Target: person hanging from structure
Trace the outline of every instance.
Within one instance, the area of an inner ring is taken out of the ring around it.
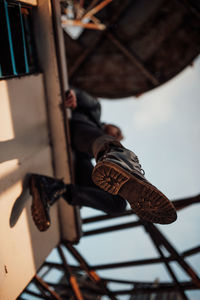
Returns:
[[[50,221],[49,208],[62,196],[69,204],[73,205],[88,206],[102,211],[108,214],[115,214],[125,211],[127,200],[133,211],[142,219],[149,222],[164,224],[169,224],[175,221],[177,217],[175,208],[168,198],[146,179],[137,156],[131,151],[125,148],[120,142],[123,138],[122,132],[118,126],[101,122],[101,107],[98,100],[85,92],[77,89],[66,92],[65,107],[72,109],[72,116],[70,124],[72,147],[75,152],[75,184],[65,184],[62,180],[38,174],[30,174],[30,192],[32,195],[32,214],[34,222],[40,231],[46,231],[50,225]],[[97,161],[94,168],[91,162],[92,157]]]

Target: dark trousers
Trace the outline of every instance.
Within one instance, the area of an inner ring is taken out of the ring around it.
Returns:
[[[126,209],[126,201],[121,197],[117,195],[115,196],[108,193],[102,190],[94,184],[91,178],[93,167],[91,160],[93,156],[92,149],[93,142],[99,137],[103,136],[104,134],[103,130],[94,124],[84,122],[72,121],[71,124],[71,132],[72,146],[75,152],[75,182],[76,184],[72,191],[72,205],[77,205],[90,207],[95,209],[100,210],[108,214],[114,214],[122,212]]]

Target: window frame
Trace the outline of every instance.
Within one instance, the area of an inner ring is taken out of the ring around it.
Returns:
[[[0,0],[1,2],[2,16],[4,16],[4,21],[2,21],[2,30],[0,33],[1,35],[6,37],[6,45],[2,51],[3,55],[0,64],[0,80],[8,79],[9,78],[27,76],[39,72],[35,41],[34,37],[33,20],[33,10],[36,5],[36,0],[32,1],[27,0],[23,1],[7,0]],[[18,37],[17,41],[20,40],[19,45],[21,48],[21,53],[19,50],[16,42],[14,33],[17,33]],[[3,59],[5,55],[8,62],[8,64],[3,66]],[[16,24],[13,20],[16,17]],[[25,11],[27,11],[27,17]],[[15,17],[13,18],[13,12]],[[8,51],[5,53],[5,49]]]

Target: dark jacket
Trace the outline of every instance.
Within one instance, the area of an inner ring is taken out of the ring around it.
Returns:
[[[77,107],[72,112],[72,121],[76,121],[86,123],[94,124],[95,123],[100,129],[102,125],[102,124],[100,120],[101,114],[101,106],[97,98],[93,97],[85,92],[77,89],[74,89],[77,99]]]

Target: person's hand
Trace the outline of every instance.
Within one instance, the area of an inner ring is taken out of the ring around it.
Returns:
[[[65,107],[68,108],[75,109],[77,106],[77,101],[75,93],[73,90],[70,90],[66,92],[64,103]]]
[[[116,126],[112,124],[104,124],[103,129],[105,133],[113,137],[117,140],[120,141],[124,138],[122,133],[119,127]]]

